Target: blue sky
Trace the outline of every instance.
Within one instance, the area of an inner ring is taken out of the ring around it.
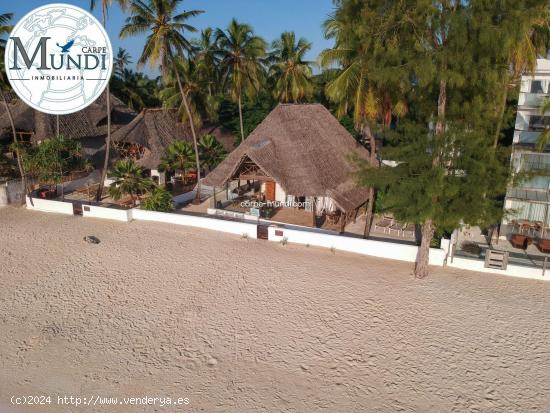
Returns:
[[[331,46],[331,41],[324,39],[321,26],[323,22],[333,9],[332,0],[183,0],[182,5],[182,10],[198,9],[205,10],[204,14],[190,20],[190,24],[200,29],[210,26],[225,28],[233,16],[239,21],[251,24],[257,33],[270,43],[284,31],[295,31],[298,37],[304,37],[314,45],[307,58],[315,61],[320,51]],[[143,44],[143,38],[136,37],[121,41],[117,36],[125,18],[124,14],[119,10],[118,6],[114,6],[109,14],[108,29],[115,53],[119,46],[128,50],[135,62],[141,52]],[[0,9],[0,13],[11,12],[15,14],[14,23],[30,11],[39,6],[54,3],[62,2],[79,6],[85,9],[89,8],[89,0],[65,0],[55,1],[33,0],[17,0],[13,1],[3,0]],[[95,15],[99,17],[100,9],[96,8]],[[145,68],[146,72],[154,74],[149,68]]]

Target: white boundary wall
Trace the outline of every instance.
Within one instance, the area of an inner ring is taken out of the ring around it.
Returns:
[[[277,243],[285,239],[290,243],[317,246],[382,258],[411,262],[415,262],[418,252],[418,246],[364,239],[324,233],[305,229],[292,229],[270,225],[268,229],[268,239]],[[253,221],[248,222],[234,221],[198,216],[158,212],[135,209],[125,210],[88,205],[83,205],[83,216],[104,219],[110,219],[125,222],[136,220],[159,222],[202,228],[234,234],[251,238],[257,238],[257,217],[245,216]],[[446,265],[450,267],[464,270],[541,280],[550,280],[550,272],[545,278],[542,274],[542,269],[533,267],[514,265],[508,265],[507,270],[484,268],[484,260],[454,257],[452,263],[447,258],[450,241],[442,242],[442,249],[430,248],[430,265],[441,266]],[[73,215],[73,206],[71,202],[33,198],[31,203],[30,197],[26,196],[27,208],[33,210]]]
[[[83,216],[115,220],[120,221],[127,222],[131,221],[132,217],[132,210],[128,210],[112,208],[108,208],[90,205],[83,205],[82,208]]]
[[[26,196],[26,203],[27,209],[34,210],[49,212],[59,213],[67,215],[73,215],[73,204],[69,202],[65,202],[61,201],[44,199],[38,198],[33,197],[31,202],[30,196]]]
[[[133,220],[139,220],[161,222],[202,228],[245,236],[249,238],[257,238],[257,225],[248,223],[216,219],[205,217],[168,213],[149,211],[138,209],[131,210]]]
[[[550,270],[547,271],[546,276],[542,276],[542,269],[533,267],[507,264],[507,270],[502,270],[489,268],[485,268],[483,259],[471,259],[454,256],[452,262],[447,262],[447,266],[460,269],[500,275],[542,280],[550,280]]]
[[[270,241],[276,241],[281,242],[284,238],[288,242],[329,248],[366,255],[415,263],[419,248],[417,246],[379,241],[328,234],[283,228],[274,226],[269,226],[268,231]],[[446,252],[441,249],[430,249],[430,264],[435,265],[442,266],[446,257]]]

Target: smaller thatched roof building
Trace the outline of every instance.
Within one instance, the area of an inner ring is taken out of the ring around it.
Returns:
[[[351,157],[369,160],[369,152],[354,139],[351,135],[325,107],[319,104],[279,104],[263,121],[227,158],[204,179],[204,184],[212,186],[223,186],[233,179],[271,179],[281,186],[285,193],[295,196],[324,197],[330,198],[341,211],[348,212],[358,208],[368,200],[368,189],[357,185],[354,178],[355,168]]]
[[[103,140],[107,133],[107,117],[106,92],[104,92],[95,102],[81,111],[66,115],[59,115],[59,127],[60,135],[70,139],[99,138]],[[20,132],[28,132],[31,136],[32,141],[41,141],[56,135],[57,128],[57,117],[36,111],[17,98],[12,98],[9,105],[16,129]],[[130,122],[137,115],[111,93],[111,114],[113,131]],[[2,104],[0,115],[0,131],[5,131],[11,128],[8,116]]]
[[[161,158],[165,155],[167,147],[173,142],[177,140],[187,141],[192,143],[192,135],[189,128],[186,124],[180,122],[177,109],[158,109],[145,109],[128,124],[117,130],[112,136],[113,143],[123,143],[136,145],[145,149],[136,162],[140,165],[148,169],[154,169],[158,168]],[[234,138],[228,131],[221,127],[205,124],[202,128],[196,131],[197,139],[207,133],[211,133],[223,144],[227,151],[232,150]]]

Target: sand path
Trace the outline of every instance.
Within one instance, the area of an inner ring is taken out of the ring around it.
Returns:
[[[27,407],[24,412],[162,412],[185,411],[224,412],[394,412],[505,412],[550,411],[550,283],[441,269],[422,281],[413,281],[409,264],[311,248],[246,239],[205,230],[143,222],[122,223],[33,212],[22,209],[0,208],[0,405],[9,406],[10,395],[36,394],[129,397],[153,396],[188,397],[190,405],[178,407],[126,406],[78,407],[71,406]],[[101,238],[100,245],[90,245],[81,240],[87,234]]]

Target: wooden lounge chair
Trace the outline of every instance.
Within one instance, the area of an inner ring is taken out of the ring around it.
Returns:
[[[519,248],[525,250],[531,243],[532,245],[532,239],[529,237],[524,235],[518,234],[513,234],[510,239],[510,243],[516,248]]]
[[[386,233],[386,231],[393,223],[393,218],[384,216],[382,220],[379,221],[374,223],[374,229],[375,231],[380,230],[384,233]]]
[[[393,224],[388,227],[388,232],[391,236],[392,231],[398,232],[397,233],[398,236],[402,235],[404,225],[398,222],[394,222]]]

